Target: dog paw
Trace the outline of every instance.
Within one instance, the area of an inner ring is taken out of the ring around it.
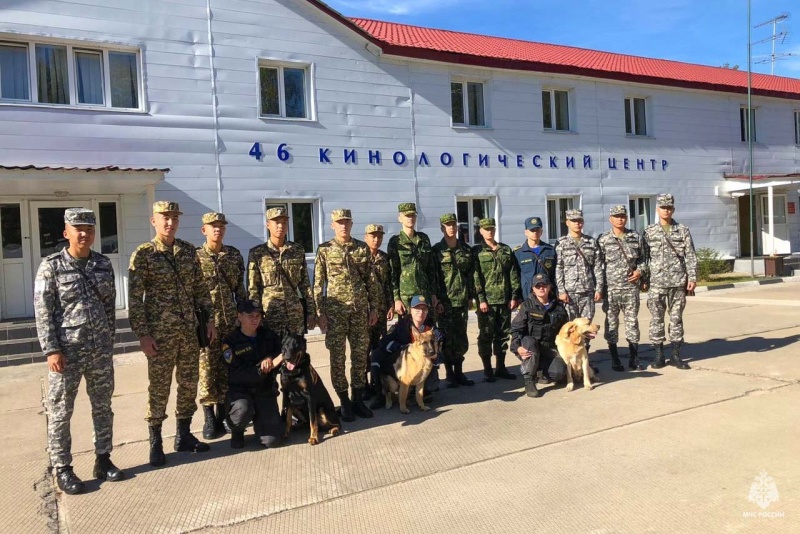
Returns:
[[[410,412],[411,411],[407,408],[402,408],[401,406],[400,411],[403,414],[409,414]]]
[[[330,429],[330,434],[331,436],[335,436],[339,434],[341,430],[340,427],[334,427]]]
[[[590,390],[592,390],[594,387],[594,385],[590,384],[586,385],[585,384],[585,389]]]
[[[430,407],[425,405],[424,405],[420,407],[421,411],[426,412],[430,410]]]
[[[319,439],[316,437],[310,437],[308,441],[309,444],[311,445],[315,445],[319,444]]]
[[[569,392],[573,391],[574,387],[574,384],[571,383],[566,386],[566,391]]]

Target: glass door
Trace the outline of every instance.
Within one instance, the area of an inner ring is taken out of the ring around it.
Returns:
[[[0,203],[0,318],[9,319],[33,316],[32,285],[29,253],[22,230],[24,215],[24,204],[17,202],[10,203]]]

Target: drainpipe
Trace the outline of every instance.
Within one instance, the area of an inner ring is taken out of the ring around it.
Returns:
[[[207,0],[207,32],[209,52],[209,65],[211,73],[211,85],[212,107],[213,123],[214,147],[217,187],[218,211],[223,213],[222,190],[222,177],[220,159],[218,105],[214,59],[214,54],[212,28],[212,20],[211,0]]]

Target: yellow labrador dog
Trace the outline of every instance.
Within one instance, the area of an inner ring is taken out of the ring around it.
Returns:
[[[559,355],[566,363],[567,391],[572,391],[574,387],[573,379],[583,378],[584,387],[589,391],[593,388],[592,381],[594,374],[589,364],[588,353],[584,342],[588,339],[593,339],[599,330],[599,325],[593,324],[586,318],[578,318],[563,325],[555,340]]]
[[[385,408],[389,410],[392,406],[393,395],[397,394],[401,413],[406,414],[410,413],[407,404],[408,393],[411,386],[416,386],[416,402],[422,412],[431,409],[423,403],[425,381],[431,371],[438,354],[437,340],[433,329],[419,335],[415,341],[403,350],[394,365],[395,372],[397,379],[387,375],[382,376],[382,382],[385,399]]]

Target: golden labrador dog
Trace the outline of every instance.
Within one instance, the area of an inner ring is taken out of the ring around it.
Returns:
[[[438,344],[434,331],[430,330],[419,335],[417,339],[403,350],[394,365],[395,372],[397,379],[391,376],[384,375],[381,377],[385,399],[385,408],[389,410],[392,406],[392,398],[395,393],[398,397],[401,413],[406,414],[410,413],[407,407],[407,396],[411,386],[416,386],[416,402],[422,412],[431,409],[423,403],[425,381],[431,371],[438,354]]]
[[[584,386],[588,391],[594,387],[591,382],[594,377],[594,373],[589,364],[588,352],[585,345],[586,339],[593,339],[599,330],[599,325],[593,324],[586,318],[578,318],[562,326],[555,340],[559,355],[566,363],[567,391],[572,391],[574,387],[573,379],[579,379],[582,375]]]

